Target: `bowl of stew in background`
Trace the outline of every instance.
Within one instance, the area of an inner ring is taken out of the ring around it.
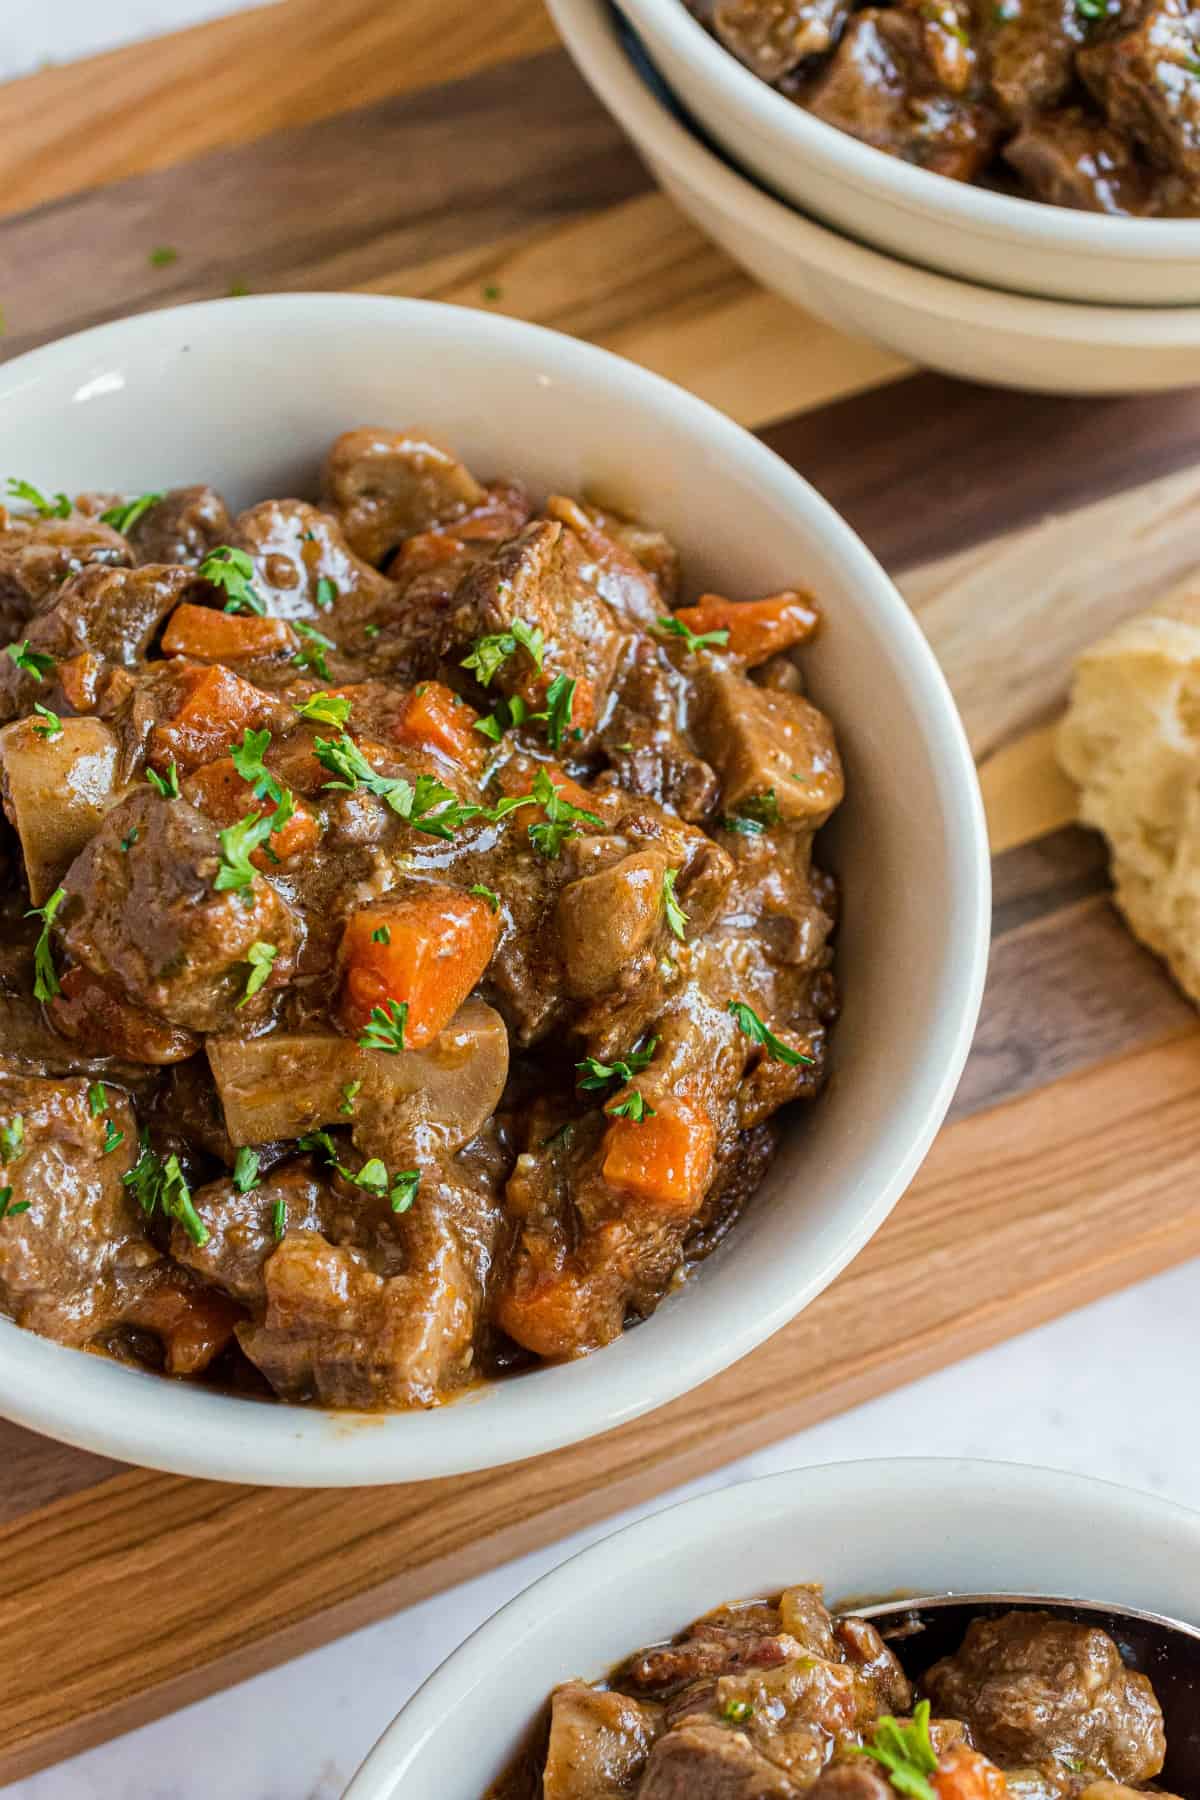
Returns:
[[[948,1106],[966,1055],[980,1002],[989,924],[989,868],[983,815],[972,760],[947,686],[906,605],[854,534],[804,481],[747,433],[690,395],[609,354],[554,333],[472,310],[374,297],[294,294],[184,307],[104,326],[14,360],[1,371],[3,464],[50,491],[132,494],[210,480],[236,510],[273,495],[317,496],[321,458],[342,431],[366,424],[424,427],[489,480],[516,477],[536,496],[588,494],[667,533],[682,549],[686,594],[715,590],[744,599],[802,585],[818,597],[825,623],[803,654],[808,692],[835,722],[849,795],[820,844],[846,898],[836,957],[845,1008],[836,1029],[835,1077],[813,1105],[789,1116],[780,1151],[735,1229],[652,1316],[593,1355],[475,1384],[449,1405],[367,1414],[316,1405],[272,1404],[66,1348],[0,1318],[0,1414],[40,1431],[117,1458],[199,1476],[281,1484],[350,1485],[436,1477],[529,1457],[620,1424],[696,1386],[777,1330],[829,1282],[879,1226],[915,1172]],[[131,802],[149,816],[159,805],[158,782]],[[133,830],[119,850],[140,856]]]
[[[1043,1594],[1099,1601],[1200,1624],[1200,1515],[1155,1497],[1070,1474],[975,1460],[895,1459],[797,1469],[717,1490],[658,1512],[589,1547],[514,1599],[460,1647],[409,1701],[348,1789],[347,1800],[480,1800],[525,1746],[553,1688],[573,1680],[597,1681],[644,1646],[664,1643],[714,1607],[766,1597],[798,1584],[822,1582],[828,1604],[862,1604],[900,1594],[973,1593]]]
[[[773,191],[839,230],[924,267],[1017,292],[1067,300],[1145,306],[1200,302],[1200,217],[1125,217],[1054,204],[944,175],[905,157],[917,155],[916,132],[900,154],[890,154],[825,120],[863,114],[862,133],[888,139],[887,108],[870,100],[871,71],[879,73],[881,92],[903,80],[886,69],[890,52],[876,12],[851,16],[823,118],[776,89],[704,26],[684,0],[617,0],[672,88],[700,126],[738,163]],[[936,8],[912,8],[906,26],[943,32],[942,58],[952,61],[961,38],[982,32],[1006,90],[1041,84],[1050,93],[1057,54],[1106,34],[1091,6],[1037,9],[1033,30],[1044,24],[1056,48],[1025,71],[999,53],[1006,29],[1025,31],[1019,8],[977,7],[980,24],[964,32],[949,1],[943,28]],[[1200,80],[1195,48],[1168,69],[1179,117],[1170,127],[1168,96],[1160,95],[1162,155],[1173,146],[1182,165],[1196,169],[1196,119],[1200,112]],[[964,115],[947,134],[948,154],[928,160],[958,166],[954,146],[972,135],[971,108],[931,77],[927,83],[927,115],[941,124],[955,112]],[[1156,118],[1152,72],[1141,84],[1135,54],[1119,73],[1124,114]],[[846,9],[820,1],[774,9],[818,39],[828,34],[817,27]],[[1057,145],[1033,145],[1030,160],[1044,163],[1061,154]],[[1050,116],[1055,121],[1078,97],[1072,85]],[[767,13],[752,3],[723,7],[727,13]],[[775,68],[789,59],[762,54],[758,66]],[[1097,161],[1105,155],[1103,139],[1093,151],[1076,153]],[[776,44],[787,39],[787,21],[779,18]],[[1193,28],[1186,19],[1172,27],[1187,37]],[[918,61],[927,49],[895,51]],[[1068,119],[1061,130],[1079,134],[1078,120]],[[746,45],[755,34],[748,25],[739,38]]]
[[[547,0],[557,25],[581,72],[630,136],[671,199],[764,286],[839,328],[874,340],[922,365],[967,379],[1040,392],[1083,394],[1132,393],[1189,386],[1200,367],[1200,306],[1107,305],[1039,298],[936,272],[908,260],[909,241],[894,255],[823,224],[740,171],[682,109],[610,0]],[[891,159],[856,144],[859,153],[883,165]],[[1042,207],[1057,227],[1064,211]],[[927,176],[937,187],[954,188],[953,182]],[[832,139],[844,136],[808,120]],[[719,45],[713,51],[734,62]]]

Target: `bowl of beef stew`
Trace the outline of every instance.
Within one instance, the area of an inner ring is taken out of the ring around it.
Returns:
[[[820,1290],[883,1218],[918,1164],[954,1090],[979,1005],[989,877],[977,784],[949,693],[906,608],[852,533],[810,489],[747,434],[670,385],[585,345],[476,311],[350,296],[286,296],[179,309],[69,339],[3,370],[6,465],[21,470],[5,521],[4,901],[0,1412],[128,1461],[246,1480],[342,1485],[447,1474],[553,1449],[659,1404],[746,1352]]]
[[[830,229],[746,177],[680,107],[610,0],[547,0],[580,70],[631,137],[670,197],[764,286],[839,329],[869,338],[911,361],[967,379],[1040,392],[1107,395],[1191,386],[1200,362],[1200,306],[1100,305],[1030,297],[939,274]],[[807,321],[801,315],[795,329],[802,341]]]
[[[800,1469],[709,1493],[649,1517],[588,1548],[509,1604],[462,1646],[410,1700],[350,1787],[353,1800],[725,1800],[1003,1800],[1129,1800],[1136,1793],[1190,1794],[1171,1756],[1172,1726],[1189,1737],[1186,1695],[1158,1666],[1144,1670],[1087,1605],[1065,1620],[1017,1602],[988,1604],[953,1640],[922,1647],[922,1635],[859,1617],[873,1598],[934,1593],[1063,1594],[1200,1624],[1200,1516],[1159,1499],[1074,1476],[1002,1464],[917,1459]]]
[[[1200,302],[1200,76],[1195,9],[1174,0],[1120,6],[1099,0],[948,0],[943,7],[916,0],[865,8],[832,0],[618,0],[667,80],[702,130],[765,186],[842,232],[926,267],[1018,292],[1069,300],[1145,306]]]

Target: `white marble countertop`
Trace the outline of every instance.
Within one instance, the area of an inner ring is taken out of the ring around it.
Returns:
[[[793,1465],[910,1452],[984,1455],[1089,1473],[1200,1504],[1200,1436],[1179,1424],[1189,1416],[1200,1291],[1200,1263],[1191,1264],[776,1445],[668,1498]],[[231,1690],[0,1792],[0,1800],[257,1800],[336,1800],[373,1741],[414,1689],[471,1630],[539,1574],[631,1514],[516,1562]],[[125,0],[103,9],[92,0],[0,0],[0,78],[262,3],[255,0]]]
[[[1200,1435],[1189,1428],[1200,1283],[1199,1261],[1107,1300],[738,1462],[669,1498],[789,1466],[891,1454],[966,1454],[1049,1465],[1142,1487],[1187,1503],[1200,1503]],[[502,1568],[237,1687],[0,1792],[0,1800],[234,1800],[336,1800],[373,1741],[420,1682],[482,1621],[530,1581],[634,1512]]]

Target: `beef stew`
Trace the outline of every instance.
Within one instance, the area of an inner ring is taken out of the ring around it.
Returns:
[[[1200,216],[1200,11],[1185,0],[897,0],[897,4],[856,4],[854,0],[684,0],[729,52],[776,89],[823,121],[879,150],[955,180],[1003,187],[1043,202],[1101,213],[1143,217]]]
[[[806,696],[794,653],[820,626],[817,604],[800,590],[744,601],[684,593],[677,548],[655,529],[561,494],[538,505],[515,480],[484,480],[423,433],[366,429],[347,432],[327,454],[320,502],[268,498],[234,516],[206,485],[138,496],[46,494],[17,481],[0,519],[0,800],[0,1311],[57,1341],[259,1396],[357,1409],[433,1406],[480,1379],[595,1350],[638,1322],[734,1224],[771,1162],[780,1108],[820,1093],[839,1002],[831,965],[837,887],[812,860],[813,838],[843,797],[831,725]]]
[[[910,1680],[903,1639],[887,1640],[868,1620],[826,1608],[819,1586],[797,1586],[774,1599],[719,1607],[672,1640],[636,1652],[599,1684],[570,1680],[556,1689],[534,1740],[486,1800],[847,1800],[1018,1800],[1126,1800],[1153,1787],[1167,1756],[1162,1714],[1149,1678],[1126,1666],[1114,1640],[1096,1626],[1020,1609],[973,1619],[959,1648]]]

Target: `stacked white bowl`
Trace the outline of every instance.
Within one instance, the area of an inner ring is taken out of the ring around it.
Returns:
[[[1122,393],[1200,384],[1200,220],[1141,220],[1072,211],[952,181],[888,156],[817,120],[754,75],[701,26],[681,0],[618,0],[623,14],[670,91],[730,160],[690,126],[633,57],[607,0],[547,0],[561,35],[582,72],[681,208],[767,287],[837,325],[948,373],[1015,387],[1071,393]]]

